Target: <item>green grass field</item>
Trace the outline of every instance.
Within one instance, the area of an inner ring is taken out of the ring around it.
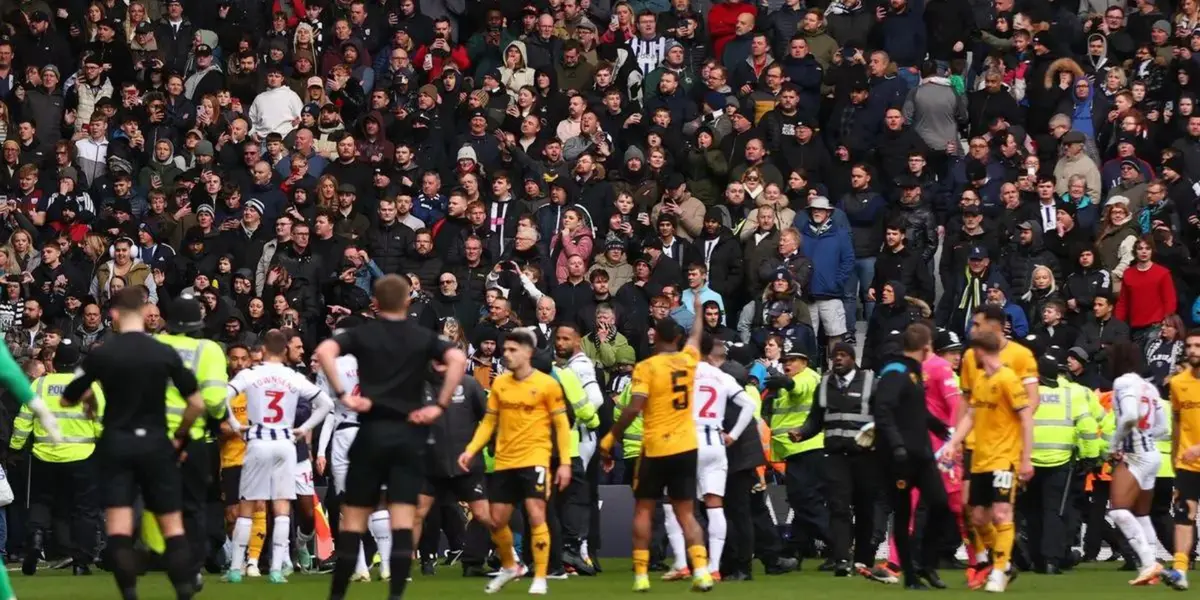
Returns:
[[[921,597],[919,592],[906,592],[899,586],[886,586],[859,578],[835,579],[830,574],[815,572],[815,561],[809,571],[774,577],[756,573],[754,581],[718,584],[712,595],[719,597],[762,600],[802,597],[806,600],[838,600],[849,597],[879,599]],[[1090,600],[1127,599],[1148,594],[1174,594],[1161,584],[1148,589],[1131,589],[1127,583],[1132,574],[1116,571],[1116,562],[1101,565],[1087,565],[1063,576],[1042,576],[1030,573],[1022,574],[1006,594],[1025,597],[1084,598]],[[19,600],[88,600],[118,597],[111,575],[101,572],[87,578],[75,578],[63,571],[44,571],[33,577],[11,573]],[[235,585],[221,583],[217,577],[210,577],[204,590],[197,598],[216,600],[292,600],[325,599],[328,593],[329,575],[293,575],[287,585],[270,585],[263,578]],[[550,581],[550,595],[554,597],[587,599],[620,596],[633,597],[627,561],[606,560],[604,574],[595,578],[572,577],[569,581]],[[446,567],[433,577],[414,576],[405,598],[415,600],[483,597],[484,579],[463,579],[457,567]],[[143,600],[172,600],[174,596],[163,573],[153,573],[141,580],[139,588]],[[952,589],[923,593],[945,600],[985,594],[966,590],[961,571],[943,571],[943,576]],[[654,583],[649,596],[661,598],[694,597],[686,583],[666,583],[657,581],[657,574],[651,573]],[[386,597],[387,583],[373,582],[369,584],[351,584],[350,600],[378,600]],[[529,580],[523,579],[511,584],[495,597],[525,597]]]

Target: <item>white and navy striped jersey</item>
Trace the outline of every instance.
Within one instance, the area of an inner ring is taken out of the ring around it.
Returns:
[[[666,55],[666,48],[670,40],[662,35],[646,40],[636,35],[629,43],[641,73],[648,74],[659,67]]]
[[[360,394],[358,370],[358,360],[352,355],[341,355],[336,360],[337,373],[341,383],[344,387],[344,391],[356,396]],[[336,402],[333,417],[335,427],[345,424],[358,424],[358,413],[348,409],[340,402]],[[338,398],[323,371],[318,370],[316,384],[332,398]]]
[[[268,362],[239,372],[229,384],[231,397],[244,392],[246,399],[246,416],[249,424],[245,432],[245,439],[289,439],[296,420],[297,406],[302,402],[313,402],[313,415],[309,420],[315,422],[323,418],[331,407],[332,402],[322,390],[297,372],[280,363]],[[314,402],[323,397],[324,402]],[[323,403],[324,411],[318,410]]]
[[[753,408],[742,387],[737,384],[733,377],[707,362],[700,362],[697,366],[694,378],[693,411],[699,441],[702,445],[723,446],[722,434],[728,404],[732,402],[742,408],[738,421],[728,434],[737,439],[753,417]]]
[[[1161,397],[1157,387],[1136,374],[1128,373],[1117,378],[1113,384],[1113,407],[1116,424],[1115,442],[1122,451],[1128,453],[1145,454],[1158,452],[1155,442],[1166,435],[1168,425],[1167,416],[1162,408]]]

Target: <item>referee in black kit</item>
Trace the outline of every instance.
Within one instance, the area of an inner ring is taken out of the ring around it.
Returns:
[[[407,319],[410,300],[410,283],[404,278],[393,274],[377,280],[374,289],[378,319],[338,334],[317,346],[316,357],[333,391],[344,405],[361,414],[359,432],[349,450],[349,463],[340,526],[335,545],[336,559],[330,595],[331,600],[343,600],[354,571],[360,540],[367,530],[368,519],[378,502],[385,484],[393,539],[390,561],[389,600],[398,600],[402,597],[410,570],[414,546],[412,532],[418,495],[425,483],[425,456],[429,425],[443,414],[465,372],[466,355],[433,331]],[[335,358],[342,354],[353,354],[358,358],[361,395],[350,395],[339,376]],[[446,370],[434,405],[424,405],[424,383],[431,361],[443,362]]]
[[[177,463],[180,451],[188,441],[192,423],[205,411],[195,376],[183,363],[177,351],[145,334],[142,314],[143,292],[132,287],[120,291],[112,300],[112,318],[119,334],[88,354],[81,366],[82,374],[72,381],[63,393],[64,405],[78,404],[92,383],[99,380],[107,401],[102,421],[103,429],[96,451],[105,489],[108,558],[123,600],[137,599],[136,583],[140,565],[132,537],[134,526],[132,505],[140,490],[147,510],[155,514],[165,540],[165,566],[179,600],[189,600],[195,593],[195,570],[182,522],[182,481]],[[188,402],[181,422],[174,432],[166,431],[166,391],[171,382]]]
[[[876,425],[875,444],[882,456],[889,461],[885,470],[889,484],[889,500],[894,516],[893,534],[903,573],[905,588],[917,590],[947,587],[935,570],[944,544],[944,536],[957,531],[930,439],[930,432],[944,439],[950,435],[944,423],[930,415],[926,406],[922,364],[933,352],[931,327],[919,322],[907,326],[902,335],[902,354],[885,357],[880,371],[872,410]],[[914,556],[908,525],[911,517],[911,492],[919,488],[921,502],[928,508],[928,519],[920,550],[921,558]]]

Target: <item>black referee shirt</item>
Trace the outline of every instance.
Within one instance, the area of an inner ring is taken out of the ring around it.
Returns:
[[[406,419],[408,414],[422,408],[425,379],[431,360],[440,360],[453,345],[438,337],[435,332],[418,324],[410,319],[400,320],[377,319],[341,333],[334,338],[343,354],[353,354],[358,362],[360,394],[372,401],[372,409],[359,417],[364,422],[385,419]],[[335,390],[339,392],[350,392],[353,390]]]
[[[146,435],[167,436],[165,399],[167,386],[173,383],[183,397],[187,398],[198,389],[197,380],[174,349],[141,332],[119,333],[87,355],[81,366],[82,373],[68,385],[63,395],[68,399],[79,399],[93,382],[100,381],[106,400],[103,418],[104,431],[132,432],[143,429]]]

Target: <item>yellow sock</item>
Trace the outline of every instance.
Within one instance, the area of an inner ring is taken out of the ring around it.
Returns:
[[[635,576],[646,576],[648,572],[650,553],[648,549],[634,549],[632,555],[633,567]]]
[[[1189,569],[1189,557],[1187,553],[1180,553],[1178,552],[1174,554],[1174,561],[1173,568],[1178,571],[1185,572]]]
[[[515,561],[513,549],[513,533],[507,525],[491,532],[491,540],[495,544],[497,554],[500,558],[502,567],[506,569],[510,569],[515,567]]]
[[[707,572],[708,563],[708,559],[706,547],[702,545],[695,545],[687,548],[687,553],[690,559],[693,573],[698,575]]]
[[[251,535],[248,547],[248,557],[250,562],[256,563],[259,559],[264,545],[267,525],[266,520],[267,515],[266,511],[254,511],[252,514],[252,522]]]
[[[551,539],[549,530],[547,525],[545,523],[533,527],[531,531],[532,539],[532,553],[534,565],[534,578],[543,578],[547,577]]]
[[[976,547],[977,553],[985,552],[990,549],[995,549],[996,545],[996,538],[997,532],[996,528],[993,524],[989,523],[983,526],[978,526],[975,528],[976,538]]]
[[[995,545],[993,546],[994,556],[994,568],[1003,572],[1008,570],[1013,545],[1015,536],[1015,527],[1013,523],[1003,523],[995,526]]]

